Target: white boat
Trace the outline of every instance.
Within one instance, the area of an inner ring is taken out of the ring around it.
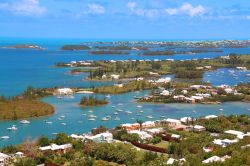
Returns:
[[[83,114],[81,115],[86,116],[88,114]]]
[[[221,109],[218,110],[223,111],[222,107]]]
[[[117,117],[113,120],[118,121],[121,119]]]
[[[45,122],[48,124],[52,124],[54,122],[48,121]]]
[[[112,106],[112,108],[115,108],[117,106]]]
[[[97,119],[94,118],[90,118],[87,120],[91,121],[95,121]]]
[[[109,115],[105,117],[110,118],[112,117]]]
[[[143,113],[142,109],[141,111],[138,112]]]
[[[67,123],[62,123],[60,124],[65,126],[66,124]]]
[[[118,115],[119,113],[118,112],[114,112],[114,115]]]
[[[60,118],[65,118],[65,116],[60,116]]]
[[[89,118],[97,118],[97,116],[93,115],[89,115]]]
[[[94,111],[92,110],[87,111],[90,113],[91,113]]]
[[[130,111],[126,111],[127,114],[132,114],[132,112]]]
[[[105,117],[101,119],[103,120],[101,121],[108,121],[110,119],[106,117]]]
[[[122,106],[123,104],[122,103],[118,103],[118,106]]]
[[[161,116],[159,117],[161,118],[165,118],[165,116],[163,115]]]
[[[116,110],[119,112],[123,112],[123,110],[119,109]]]
[[[150,116],[146,116],[147,118],[152,119],[154,117]]]
[[[26,120],[21,120],[20,123],[25,124],[30,124],[30,121]]]
[[[64,97],[61,96],[57,96],[58,99],[62,99]]]
[[[62,120],[64,119],[59,117],[58,120]]]
[[[14,131],[18,130],[17,129],[15,125],[12,125],[12,127],[7,128],[7,130]]]
[[[142,105],[138,105],[137,108],[142,108]]]
[[[11,137],[7,136],[4,136],[0,137],[2,139],[9,139]]]
[[[109,98],[112,96],[109,94],[104,97]]]

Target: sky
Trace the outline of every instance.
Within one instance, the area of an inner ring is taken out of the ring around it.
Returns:
[[[74,38],[97,39],[250,39],[250,0],[0,0],[0,37],[38,38]]]

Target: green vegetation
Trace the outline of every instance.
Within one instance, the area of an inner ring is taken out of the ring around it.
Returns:
[[[85,96],[83,97],[82,98],[80,102],[80,105],[85,107],[94,106],[98,106],[108,104],[108,100],[106,98],[102,99],[97,99],[96,97],[90,96],[88,98]]]
[[[101,50],[103,51],[91,51],[90,54],[129,54],[129,52],[121,51],[107,51]]]
[[[42,97],[47,96],[52,94],[52,91],[44,89],[34,89],[30,86],[22,95],[8,99],[7,99],[3,97],[0,98],[0,120],[7,120],[9,119],[14,120],[26,118],[44,116],[50,115],[54,113],[54,107],[50,105],[39,100]]]
[[[88,50],[91,48],[89,46],[81,45],[65,45],[60,49],[63,50],[68,50],[72,51],[77,50]]]
[[[96,93],[107,94],[118,94],[123,93],[136,91],[143,90],[151,89],[156,88],[156,86],[144,81],[131,81],[129,82],[125,84],[124,83],[122,87],[114,86],[110,86],[96,87],[92,90]]]

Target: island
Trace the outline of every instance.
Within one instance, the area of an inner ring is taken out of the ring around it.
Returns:
[[[102,99],[99,99],[95,97],[91,96],[87,97],[86,96],[82,97],[82,98],[80,102],[80,105],[84,107],[97,106],[105,105],[108,104],[108,100],[106,98]]]
[[[34,89],[30,87],[22,94],[11,98],[0,97],[0,120],[14,120],[28,118],[44,116],[52,115],[53,114],[55,110],[53,106],[40,100],[40,98],[53,94],[49,92],[49,89]]]
[[[14,49],[30,49],[39,50],[43,50],[45,49],[40,46],[33,44],[18,44],[20,45],[15,45],[3,47],[3,48]]]
[[[108,51],[103,50],[99,51],[94,51],[88,52],[91,54],[129,54],[129,52],[121,51]]]
[[[91,48],[89,46],[83,45],[65,45],[61,47],[61,50],[75,51],[84,50],[88,50]]]

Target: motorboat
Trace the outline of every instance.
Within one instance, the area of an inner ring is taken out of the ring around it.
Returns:
[[[93,115],[89,115],[89,118],[97,118],[97,116]]]
[[[48,121],[45,122],[48,124],[52,124],[54,122]]]
[[[101,121],[108,121],[110,119],[106,117],[105,117],[101,119],[103,120]]]
[[[142,108],[142,105],[138,105],[137,108]]]
[[[65,126],[66,124],[67,123],[62,123],[60,124]]]
[[[11,137],[7,136],[4,136],[0,137],[2,139],[9,139]]]
[[[119,113],[118,112],[114,112],[114,115],[118,115]]]
[[[25,124],[30,124],[30,121],[26,120],[21,120],[20,123]]]
[[[87,120],[91,121],[95,121],[97,119],[94,118],[90,118]]]
[[[152,119],[153,117],[149,115],[150,116],[146,116],[147,118]]]
[[[132,114],[132,112],[130,111],[126,111],[127,114]]]
[[[117,117],[113,120],[118,121],[121,119],[118,117]]]
[[[17,129],[15,125],[12,125],[12,127],[7,128],[7,130],[12,131],[16,131]]]

